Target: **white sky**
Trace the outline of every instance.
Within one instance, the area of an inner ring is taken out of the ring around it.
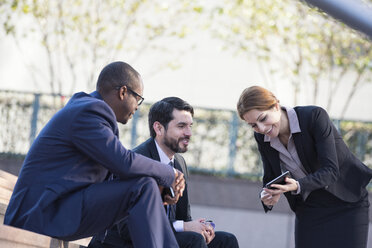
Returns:
[[[147,53],[132,65],[143,75],[145,87],[144,96],[149,103],[171,95],[180,97],[186,100],[194,106],[235,110],[236,102],[243,89],[256,84],[266,87],[256,63],[247,61],[246,57],[233,55],[232,51],[221,51],[220,43],[209,38],[204,34],[200,34],[189,39],[197,41],[195,49],[189,50],[179,59],[181,66],[178,70],[165,69],[150,77],[149,75],[158,61],[159,56],[164,56],[158,52]],[[6,38],[0,42],[0,89],[44,92],[49,91],[35,86],[25,66],[25,59],[16,47],[12,39]],[[371,106],[372,84],[368,83],[359,90],[353,99],[346,115],[346,119],[372,121],[372,110]],[[275,88],[270,88],[283,105],[293,105],[293,98],[289,83],[284,80],[276,83]],[[331,117],[337,118],[340,113],[350,82],[344,82],[342,89],[334,96],[335,100],[334,107],[329,111]],[[45,62],[45,58],[35,44],[29,43],[31,49],[27,49],[28,55],[32,57],[35,64],[30,65],[37,67]],[[310,100],[310,93],[305,89],[301,93],[299,105],[313,104]],[[77,91],[91,91],[94,89],[86,89],[80,84]],[[322,91],[327,91],[327,85],[323,82],[321,86]],[[320,106],[325,105],[325,97],[321,97]]]

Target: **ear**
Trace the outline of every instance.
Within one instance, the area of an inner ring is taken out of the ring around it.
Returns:
[[[279,111],[280,110],[280,106],[279,102],[277,102],[274,107],[276,111]]]
[[[121,99],[119,100],[124,100],[126,96],[125,92],[126,93],[127,92],[127,88],[124,86],[120,88],[117,92],[118,92],[118,97]]]
[[[156,121],[153,124],[153,128],[156,134],[156,136],[162,136],[164,131],[164,127],[160,122]]]

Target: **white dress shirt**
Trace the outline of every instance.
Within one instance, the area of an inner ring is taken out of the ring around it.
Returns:
[[[174,155],[170,160],[169,158],[164,152],[155,140],[156,147],[159,155],[160,161],[161,163],[168,164],[172,161],[174,164]],[[176,232],[183,232],[184,230],[184,221],[182,220],[177,220],[172,223],[174,228]]]

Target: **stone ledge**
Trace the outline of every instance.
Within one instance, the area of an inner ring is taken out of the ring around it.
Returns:
[[[4,171],[0,171],[0,223],[1,221],[0,230],[0,247],[5,248],[24,248],[28,247],[49,248],[78,248],[82,246],[86,246],[90,243],[90,238],[81,239],[75,241],[65,242],[43,235],[9,226],[3,224],[5,212],[13,189],[17,179],[17,177]]]

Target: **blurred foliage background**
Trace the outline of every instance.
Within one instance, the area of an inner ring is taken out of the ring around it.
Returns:
[[[302,1],[292,0],[275,1],[271,0],[219,0],[213,1],[191,0],[116,0],[109,1],[87,0],[0,0],[0,39],[10,38],[22,55],[23,66],[27,68],[30,76],[29,84],[33,85],[37,94],[4,90],[0,92],[1,134],[0,152],[4,155],[26,153],[34,137],[50,117],[65,104],[69,96],[78,89],[77,84],[82,82],[89,91],[95,88],[95,80],[103,64],[123,57],[132,64],[149,52],[157,52],[157,61],[149,75],[165,69],[178,69],[183,55],[197,46],[198,40],[191,37],[196,33],[203,33],[220,42],[222,48],[256,63],[259,67],[264,86],[274,90],[279,87],[278,81],[286,80],[290,82],[294,106],[305,93],[311,104],[318,104],[322,101],[329,112],[335,104],[334,94],[343,94],[341,117],[335,120],[346,142],[357,156],[372,168],[372,123],[344,120],[344,115],[357,91],[363,89],[363,85],[370,83],[372,78],[372,52],[370,40],[320,11],[310,7]],[[261,174],[261,165],[251,130],[240,121],[233,110],[225,110],[196,108],[194,133],[190,150],[185,156],[192,167],[200,172],[257,177]],[[121,139],[125,146],[132,147],[148,137],[147,114],[149,105],[144,104],[131,124],[121,127]],[[28,43],[36,47],[40,57],[30,52]],[[346,90],[340,86],[345,79],[350,87]],[[366,1],[369,7],[372,0]]]
[[[196,107],[194,117],[193,134],[188,152],[183,155],[188,163],[190,171],[194,173],[209,174],[220,176],[228,176],[244,178],[254,181],[260,180],[262,175],[262,166],[252,129],[237,117],[237,112],[230,110],[224,110],[200,108]],[[0,157],[17,157],[22,159],[26,154],[34,138],[56,111],[68,101],[67,97],[56,95],[36,94],[7,91],[0,91],[0,126]],[[349,147],[355,155],[372,169],[372,123],[334,120],[335,124],[339,129]],[[128,148],[133,148],[150,137],[147,116],[151,104],[145,103],[139,108],[131,121],[126,125],[119,125],[120,139],[124,146]]]

